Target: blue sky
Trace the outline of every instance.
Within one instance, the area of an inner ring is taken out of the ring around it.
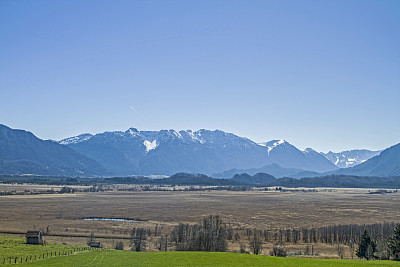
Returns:
[[[0,6],[0,122],[14,128],[26,129],[45,139],[60,139],[86,132],[95,133],[136,127],[140,130],[180,129],[221,129],[259,142],[283,138],[300,148],[311,147],[319,151],[338,151],[356,148],[382,149],[400,142],[400,1],[337,0],[333,1],[236,1],[232,0],[194,1],[83,1],[1,0]]]

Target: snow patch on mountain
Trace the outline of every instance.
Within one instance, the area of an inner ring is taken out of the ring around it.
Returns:
[[[268,153],[269,154],[273,149],[282,144],[286,142],[285,141],[284,139],[279,139],[281,140],[276,140],[268,142],[266,144],[267,149]]]
[[[68,138],[61,140],[59,143],[64,145],[75,144],[85,141],[86,141],[93,137],[94,136],[88,133],[85,133],[80,135]]]
[[[183,139],[182,135],[178,132],[174,130],[171,130],[173,134],[177,137],[181,139]]]
[[[135,128],[131,128],[126,131],[106,132],[97,134],[85,142],[69,143],[72,148],[98,161],[111,172],[119,175],[142,174],[172,174],[180,171],[210,174],[224,171],[235,168],[239,169],[258,168],[271,164],[278,164],[285,168],[292,168],[323,173],[337,168],[323,156],[316,152],[312,153],[304,153],[283,139],[258,144],[249,139],[218,130],[209,130],[201,129],[197,131],[187,130],[181,130],[139,131]]]
[[[201,137],[201,133],[195,132],[191,131],[193,130],[188,130],[186,131],[185,131],[191,138],[194,141],[196,141],[202,144],[206,143],[205,142]]]
[[[126,133],[130,134],[132,137],[136,136],[140,136],[140,132],[135,128],[131,128],[127,130]]]
[[[146,152],[148,152],[157,148],[158,146],[157,141],[155,140],[151,142],[147,140],[146,139],[143,143],[146,148]]]
[[[357,150],[352,150],[348,151],[344,151],[336,153],[329,151],[331,152],[325,153],[320,153],[337,166],[341,168],[346,168],[353,167],[362,163],[375,156],[379,155],[381,151],[358,150]]]

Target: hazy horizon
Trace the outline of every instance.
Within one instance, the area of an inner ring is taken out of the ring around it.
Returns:
[[[88,132],[94,134],[106,131],[125,131],[132,126],[139,130],[184,129],[217,129],[248,138],[258,143],[282,138],[302,150],[309,147],[322,152],[358,149],[380,150],[399,143],[400,119],[400,1],[127,1],[0,1],[0,58],[0,122],[12,128],[30,131],[40,138],[58,140]]]

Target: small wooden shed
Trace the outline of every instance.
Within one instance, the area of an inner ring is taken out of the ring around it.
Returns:
[[[42,232],[40,231],[27,231],[26,236],[26,243],[29,244],[34,244],[36,245],[43,244],[43,239]]]
[[[101,243],[98,241],[91,241],[89,244],[90,247],[97,248],[101,248]]]

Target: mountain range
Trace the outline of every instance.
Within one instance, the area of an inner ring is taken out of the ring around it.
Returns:
[[[356,150],[337,153],[330,152],[325,154],[317,152],[311,148],[301,151],[283,139],[260,143],[256,143],[249,139],[218,130],[180,131],[171,130],[151,131],[139,131],[133,127],[125,131],[104,132],[95,135],[89,134],[84,134],[72,137],[56,142],[37,138],[32,133],[21,130],[15,130],[0,124],[0,173],[7,174],[27,174],[50,175],[79,176],[119,176],[142,175],[170,175],[181,172],[194,173],[200,173],[222,178],[229,178],[239,173],[247,173],[251,175],[262,172],[278,177],[293,177],[297,178],[319,176],[323,174],[379,175],[386,176],[400,174],[398,157],[400,150],[395,146],[385,150],[379,156],[379,151]],[[349,163],[340,163],[345,158]],[[350,168],[340,168],[344,164]]]
[[[291,168],[301,171],[324,172],[336,170],[336,166],[319,153],[311,149],[301,151],[284,140],[274,140],[266,143],[258,144],[248,139],[229,133],[217,130],[213,131],[203,129],[195,132],[190,130],[178,132],[174,130],[150,131],[139,131],[133,127],[124,132],[107,132],[94,135],[85,134],[65,139],[59,142],[97,161],[114,174],[121,175],[142,174],[140,175],[159,174],[169,175],[180,172],[211,174],[228,170],[234,168],[240,169],[245,168],[257,168],[268,165],[276,164],[283,168]]]
[[[108,174],[108,171],[97,162],[70,148],[53,141],[45,141],[38,138],[31,133],[23,130],[15,130],[0,124],[0,174],[35,174],[48,175],[71,176],[96,176]]]
[[[398,144],[393,146],[382,151],[379,155],[375,156],[364,162],[351,168],[341,169],[333,173],[336,174],[357,175],[364,176],[400,176],[400,144]]]
[[[361,150],[356,150],[344,151],[336,153],[331,151],[327,153],[320,153],[324,156],[338,167],[343,168],[353,167],[364,162],[373,157],[378,155],[382,152],[380,151],[372,151],[363,149]]]

